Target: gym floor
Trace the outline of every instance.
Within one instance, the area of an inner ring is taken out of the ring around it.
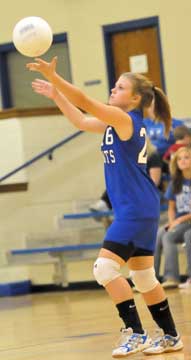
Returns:
[[[119,337],[119,330],[122,325],[121,321],[118,317],[115,307],[103,289],[98,290],[62,292],[53,292],[12,297],[0,298],[1,324],[1,336],[0,355],[3,360],[62,360],[67,358],[67,360],[84,360],[111,359],[111,353],[112,349]],[[174,289],[167,292],[168,297],[177,326],[178,331],[181,333],[184,344],[184,350],[177,352],[148,357],[149,360],[191,360],[191,290],[182,290]],[[154,337],[156,327],[139,293],[135,293],[135,299],[143,322],[144,328],[148,330],[150,335]],[[146,356],[141,353],[138,353],[130,356],[135,360],[146,359]]]

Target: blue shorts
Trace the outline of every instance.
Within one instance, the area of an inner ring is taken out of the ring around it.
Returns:
[[[104,240],[105,244],[108,240],[109,241],[123,245],[126,247],[132,244],[136,248],[142,249],[154,252],[157,234],[158,226],[158,219],[137,219],[135,220],[128,220],[124,221],[114,220],[110,227],[108,229],[105,236]]]

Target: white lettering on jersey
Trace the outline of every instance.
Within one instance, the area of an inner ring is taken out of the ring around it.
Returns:
[[[114,153],[112,149],[108,150],[103,150],[104,160],[104,162],[108,164],[113,163],[117,162],[116,161]]]
[[[139,153],[138,156],[138,163],[142,164],[146,164],[147,162],[147,156],[146,149],[147,145],[146,140],[146,130],[145,128],[141,128],[140,131],[140,136],[145,138],[145,141],[143,147]]]
[[[113,127],[109,126],[106,131],[105,138],[105,144],[108,145],[112,145],[113,143],[113,136],[111,132],[112,132],[112,128]]]
[[[103,150],[104,160],[104,162],[108,164],[113,163],[117,162],[116,161],[116,160],[113,149],[109,149],[107,150]],[[105,138],[105,144],[108,145],[112,145],[114,141],[112,131],[112,127],[110,126],[106,129]]]
[[[110,150],[109,153],[110,153],[110,157],[111,163],[115,163],[116,161],[115,156],[113,150]]]

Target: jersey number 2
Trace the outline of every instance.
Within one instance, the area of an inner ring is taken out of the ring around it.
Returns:
[[[144,145],[140,152],[139,151],[138,159],[138,163],[142,164],[146,164],[147,162],[147,156],[146,149],[147,145],[146,138],[146,130],[145,128],[141,128],[140,132],[140,136],[143,137],[144,137],[145,140]]]

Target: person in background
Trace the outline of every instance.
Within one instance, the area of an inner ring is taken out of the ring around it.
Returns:
[[[186,281],[180,284],[179,285],[179,289],[186,289],[191,288],[191,229],[190,229],[184,234],[185,248],[187,256],[187,269],[188,277]]]
[[[142,350],[146,354],[157,354],[167,352],[173,352],[183,348],[183,344],[177,331],[164,290],[156,278],[153,266],[154,262],[153,255],[154,251],[160,211],[160,201],[158,192],[155,185],[146,172],[147,157],[146,152],[146,132],[143,123],[143,114],[146,108],[150,106],[153,99],[155,103],[154,108],[157,117],[165,123],[166,134],[168,134],[171,123],[171,116],[168,102],[164,93],[143,75],[132,73],[125,73],[120,76],[111,91],[108,106],[88,96],[82,91],[59,76],[56,71],[57,58],[56,57],[49,63],[41,59],[36,59],[36,62],[27,64],[28,70],[40,72],[49,82],[37,79],[32,84],[34,91],[53,100],[69,121],[81,130],[104,134],[102,149],[104,157],[104,164],[106,187],[114,214],[114,220],[107,230],[102,247],[94,264],[93,273],[98,283],[104,287],[114,303],[124,324],[120,344],[111,352],[114,358],[126,357]],[[158,339],[152,342],[147,332],[143,328],[133,296],[131,287],[126,279],[121,275],[121,269],[127,262],[134,284],[142,294],[144,300],[154,320],[163,331],[163,335]],[[93,115],[88,119],[80,109]]]
[[[188,266],[188,270],[189,280],[191,277],[191,240],[190,236],[191,224],[191,147],[180,147],[174,155],[170,163],[170,171],[172,179],[167,189],[165,196],[168,201],[168,224],[159,229],[157,239],[155,253],[155,266],[156,276],[159,277],[161,258],[162,252],[164,255],[164,281],[162,285],[165,288],[169,288],[178,287],[179,281],[178,251],[177,246],[178,243],[186,243],[186,250]]]
[[[191,129],[184,125],[182,125],[176,127],[173,132],[175,141],[175,143],[170,146],[164,154],[163,156],[163,160],[168,163],[173,155],[179,148],[183,146],[187,146],[191,145]]]

